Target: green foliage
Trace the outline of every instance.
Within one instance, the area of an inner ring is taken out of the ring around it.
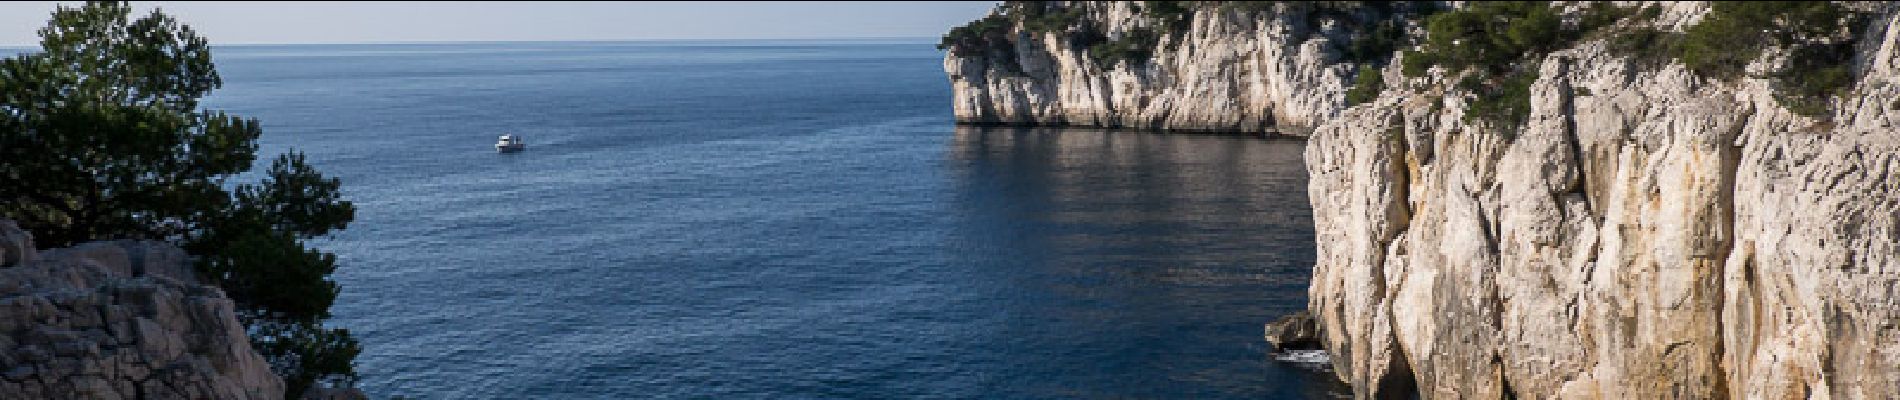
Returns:
[[[75,7],[60,6],[40,32],[42,51],[0,60],[0,172],[0,217],[13,219],[35,234],[42,246],[57,247],[98,239],[137,238],[171,241],[198,257],[205,277],[229,293],[248,327],[276,326],[280,332],[303,331],[295,335],[271,338],[265,329],[251,329],[253,342],[282,344],[259,347],[267,358],[322,361],[313,363],[287,363],[279,370],[294,387],[323,376],[354,376],[350,363],[356,352],[347,332],[321,327],[338,288],[328,277],[335,267],[333,255],[305,248],[301,241],[345,228],[354,215],[354,206],[340,198],[338,180],[324,177],[295,153],[277,158],[261,183],[228,185],[230,178],[252,168],[261,129],[256,121],[198,108],[199,100],[221,84],[206,41],[165,14],[155,12],[135,18],[123,2],[94,2]]]
[[[296,152],[280,155],[272,164],[265,179],[257,185],[242,185],[237,188],[236,195],[238,210],[261,216],[271,230],[296,234],[306,238],[320,236],[334,230],[345,229],[354,216],[354,206],[341,198],[339,179],[325,177],[306,163],[304,155]]]
[[[1346,101],[1348,106],[1360,104],[1376,99],[1384,87],[1381,71],[1370,65],[1362,65],[1357,72],[1354,85],[1346,92]]]
[[[938,50],[948,50],[958,55],[963,56],[978,54],[982,49],[1007,45],[1011,20],[1006,16],[999,14],[993,14],[954,28],[944,35],[937,46]]]
[[[1468,120],[1478,120],[1492,122],[1500,125],[1501,131],[1509,136],[1528,120],[1530,112],[1530,86],[1538,77],[1537,70],[1526,68],[1498,77],[1490,78],[1480,74],[1467,75],[1460,83],[1459,87],[1475,94],[1464,117]]]
[[[974,56],[983,51],[1007,51],[1011,46],[1011,28],[1018,23],[1025,33],[1065,33],[1070,47],[1084,51],[1103,68],[1113,68],[1126,60],[1137,65],[1152,57],[1164,38],[1181,35],[1190,27],[1194,13],[1202,11],[1257,13],[1284,11],[1297,14],[1306,25],[1298,28],[1300,36],[1312,34],[1320,24],[1330,21],[1343,24],[1353,37],[1340,43],[1345,61],[1356,63],[1383,63],[1395,50],[1409,43],[1405,30],[1410,19],[1437,11],[1435,3],[1427,1],[1386,2],[1330,1],[1248,2],[1144,1],[1133,7],[1147,21],[1146,28],[1125,32],[1112,39],[1097,26],[1084,19],[1084,7],[1072,3],[1036,1],[1007,1],[997,7],[991,16],[954,28],[942,38],[938,47],[960,56]]]
[[[1159,35],[1152,30],[1143,28],[1138,28],[1125,32],[1122,37],[1106,41],[1089,48],[1089,56],[1096,64],[1106,67],[1117,65],[1123,61],[1139,64],[1149,59],[1159,42]]]
[[[1727,78],[1739,76],[1745,66],[1769,47],[1792,45],[1814,38],[1831,36],[1853,24],[1849,13],[1832,2],[1780,1],[1718,1],[1711,3],[1711,10],[1699,23],[1686,29],[1678,57],[1693,70],[1706,75]]]
[[[1428,1],[1404,1],[1388,2],[1366,1],[1304,1],[1272,2],[1222,1],[1221,10],[1259,15],[1271,12],[1295,14],[1294,21],[1303,21],[1303,25],[1297,25],[1295,34],[1304,39],[1319,31],[1321,26],[1328,23],[1339,24],[1351,37],[1339,43],[1343,62],[1384,64],[1401,47],[1412,44],[1405,30],[1411,22],[1440,11],[1436,3]]]
[[[303,393],[320,381],[329,380],[334,384],[349,385],[357,378],[353,371],[353,359],[362,352],[360,345],[346,329],[324,329],[316,325],[267,323],[256,326],[253,340],[255,348],[261,353],[274,356],[268,357],[275,370],[289,371],[285,378],[287,397]],[[332,373],[328,371],[347,371],[347,373]]]
[[[1609,39],[1608,48],[1613,53],[1629,55],[1640,64],[1644,65],[1653,66],[1664,64],[1674,59],[1674,55],[1679,51],[1684,35],[1678,33],[1666,32],[1653,28],[1644,27],[1632,29],[1613,36]]]
[[[1853,42],[1843,42],[1824,45],[1811,45],[1797,47],[1791,57],[1790,64],[1773,75],[1773,85],[1777,102],[1792,112],[1812,117],[1825,117],[1829,110],[1829,100],[1849,88],[1855,81],[1849,66],[1854,55]]]
[[[222,243],[219,251],[204,258],[200,268],[232,297],[246,299],[245,310],[262,317],[300,322],[315,322],[328,316],[328,310],[338,291],[337,285],[326,277],[335,269],[335,256],[303,247],[296,238],[279,232],[263,230],[250,235],[238,236]],[[225,225],[230,229],[242,225]]]
[[[1190,7],[1191,2],[1179,1],[1145,1],[1135,9],[1156,28],[1136,28],[1122,33],[1120,37],[1111,39],[1090,27],[1074,37],[1071,42],[1075,48],[1086,49],[1089,57],[1095,64],[1106,69],[1114,68],[1125,61],[1133,65],[1140,65],[1152,58],[1154,53],[1160,47],[1163,36],[1178,35],[1186,30],[1193,11]]]
[[[0,60],[0,161],[0,213],[34,232],[41,247],[62,247],[90,239],[114,237],[166,239],[189,233],[189,221],[217,204],[200,199],[224,193],[218,185],[224,177],[248,169],[255,153],[256,123],[213,112],[194,112],[197,100],[222,82],[211,66],[207,44],[188,30],[176,30],[170,17],[157,14],[131,21],[129,7],[117,2],[77,8],[61,7],[41,33],[43,52]],[[107,32],[111,37],[90,37]]]
[[[1062,32],[1079,25],[1084,13],[1081,7],[1054,7],[1044,2],[1010,2],[1011,14],[1023,21],[1024,29],[1030,32],[1041,33]]]
[[[1830,2],[1768,1],[1755,2],[1733,1],[1712,2],[1710,12],[1697,24],[1686,29],[1679,42],[1666,50],[1696,73],[1720,79],[1733,79],[1744,75],[1746,65],[1758,58],[1770,48],[1786,48],[1791,52],[1790,63],[1781,70],[1771,73],[1778,102],[1791,111],[1805,115],[1819,117],[1827,113],[1829,100],[1851,85],[1854,79],[1848,66],[1855,54],[1851,41],[1866,26],[1861,16]]]
[[[1578,32],[1589,32],[1612,25],[1630,17],[1644,14],[1650,11],[1661,12],[1659,7],[1652,5],[1641,10],[1616,6],[1606,1],[1593,1],[1585,5],[1579,16],[1577,26],[1574,30]]]
[[[1217,8],[1220,12],[1235,13],[1239,13],[1245,15],[1255,15],[1267,13],[1275,10],[1276,5],[1300,3],[1303,2],[1275,1],[1220,1]]]
[[[1575,35],[1564,30],[1557,12],[1544,2],[1524,1],[1504,2],[1476,2],[1464,9],[1434,15],[1426,19],[1426,31],[1425,52],[1433,54],[1432,62],[1456,71],[1476,67],[1494,71],[1507,70],[1520,61],[1539,56],[1569,43],[1565,40]]]
[[[1528,86],[1537,79],[1534,61],[1553,51],[1567,47],[1592,31],[1614,24],[1637,13],[1601,2],[1589,4],[1573,26],[1566,27],[1556,9],[1542,1],[1506,1],[1502,2],[1474,2],[1464,9],[1432,15],[1425,22],[1427,36],[1422,51],[1407,51],[1401,66],[1402,73],[1408,76],[1422,76],[1432,65],[1443,66],[1455,73],[1467,74],[1458,86],[1475,95],[1465,116],[1469,120],[1490,121],[1508,135],[1527,120],[1530,110]]]
[[[1184,1],[1155,1],[1151,0],[1142,2],[1141,12],[1144,16],[1170,34],[1180,33],[1188,28],[1192,11],[1189,7],[1190,2]]]
[[[1401,72],[1403,76],[1414,78],[1425,76],[1431,66],[1437,64],[1437,60],[1433,57],[1433,53],[1428,53],[1411,50],[1405,50],[1401,59]]]
[[[1381,62],[1387,58],[1402,45],[1407,42],[1404,29],[1400,22],[1387,19],[1373,23],[1371,28],[1357,33],[1343,51],[1344,60],[1348,62],[1360,63]]]
[[[1636,16],[1639,20],[1646,21],[1651,21],[1660,17],[1663,10],[1660,5],[1652,4],[1642,8]]]
[[[967,57],[995,51],[1005,58],[1013,58],[1013,27],[1020,23],[1022,31],[1039,34],[1065,33],[1070,47],[1086,51],[1091,59],[1106,68],[1111,68],[1123,61],[1143,62],[1151,56],[1161,37],[1152,30],[1139,29],[1125,33],[1118,38],[1111,40],[1094,26],[1083,21],[1084,9],[1075,5],[1040,1],[1010,1],[999,4],[991,15],[954,28],[944,35],[936,48],[950,51],[953,55]],[[1172,2],[1152,2],[1145,7],[1159,13],[1187,12],[1185,8],[1175,10],[1182,5]]]
[[[1556,11],[1544,2],[1516,1],[1511,2],[1477,2],[1464,9],[1434,15],[1426,19],[1427,38],[1422,52],[1409,53],[1402,68],[1407,75],[1421,74],[1432,65],[1442,65],[1455,72],[1469,72],[1458,86],[1475,95],[1467,110],[1466,119],[1492,122],[1509,135],[1527,119],[1530,109],[1528,87],[1537,77],[1530,61],[1563,47],[1581,33],[1565,29]]]
[[[278,320],[300,323],[317,323],[326,317],[339,288],[327,278],[335,269],[335,256],[303,247],[300,239],[314,238],[345,227],[353,218],[354,206],[340,198],[338,180],[325,177],[306,164],[301,154],[291,153],[276,158],[262,183],[237,185],[231,204],[203,224],[204,234],[194,238],[186,247],[201,255],[200,270],[240,303],[241,311]]]

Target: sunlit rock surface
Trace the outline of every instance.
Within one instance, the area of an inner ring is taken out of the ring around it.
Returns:
[[[965,57],[948,51],[944,63],[952,84],[956,119],[964,123],[1152,128],[1182,130],[1301,133],[1345,109],[1344,92],[1357,65],[1341,62],[1334,42],[1343,40],[1338,27],[1323,27],[1317,32],[1304,32],[1302,15],[1284,15],[1262,20],[1236,12],[1195,12],[1184,34],[1163,37],[1151,61],[1100,66],[1090,60],[1087,49],[1074,46],[1063,33],[1042,33],[1014,30],[1013,48],[979,52]],[[1136,10],[1139,2],[1067,2],[1084,11],[1084,19],[1100,25],[1105,34],[1114,38],[1136,28],[1156,28]]]
[[[1900,33],[1890,6],[1863,39],[1860,81],[1827,121],[1798,116],[1778,106],[1763,78],[1727,83],[1694,77],[1680,65],[1641,69],[1592,40],[1541,59],[1541,77],[1533,86],[1530,124],[1513,139],[1465,125],[1462,98],[1442,98],[1432,76],[1394,85],[1375,103],[1350,109],[1316,129],[1306,151],[1320,256],[1310,294],[1339,374],[1363,397],[1403,397],[1415,389],[1426,398],[1900,398],[1900,174]],[[1700,13],[1704,8],[1675,5],[1670,13]],[[1404,81],[1394,68],[1385,72],[1389,83]]]

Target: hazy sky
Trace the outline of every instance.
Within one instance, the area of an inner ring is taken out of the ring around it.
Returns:
[[[214,44],[568,40],[797,38],[865,38],[936,37],[950,28],[983,16],[995,1],[897,2],[435,2],[349,3],[339,2],[132,2],[140,15],[156,6],[191,26]],[[38,44],[37,32],[56,5],[79,2],[0,2],[0,46],[23,47]]]

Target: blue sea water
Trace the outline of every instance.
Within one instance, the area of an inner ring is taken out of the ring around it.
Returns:
[[[262,153],[302,150],[325,173],[341,178],[359,213],[350,229],[316,244],[339,255],[341,292],[331,324],[351,329],[363,343],[360,386],[374,395],[436,398],[1326,398],[1340,390],[1326,374],[1270,359],[1260,324],[1303,307],[1314,251],[1301,142],[1248,137],[954,126],[940,53],[924,40],[882,41],[706,41],[244,46],[218,48],[215,57],[226,84],[205,105],[262,120]],[[491,144],[503,132],[525,135],[527,152],[497,155]]]

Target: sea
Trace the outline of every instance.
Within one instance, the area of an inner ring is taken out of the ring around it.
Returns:
[[[1346,394],[1323,365],[1278,361],[1262,338],[1262,323],[1304,308],[1315,248],[1301,141],[1240,135],[1176,134],[1110,130],[957,126],[941,53],[929,38],[880,40],[551,42],[221,46],[213,54],[224,83],[203,105],[261,121],[261,166],[277,153],[301,151],[324,173],[340,179],[358,214],[348,229],[312,243],[338,256],[340,293],[328,325],[346,328],[362,342],[356,385],[373,396],[432,399],[747,398],[792,399],[981,398],[1314,399]],[[501,134],[521,135],[527,149],[499,155],[492,145]]]

